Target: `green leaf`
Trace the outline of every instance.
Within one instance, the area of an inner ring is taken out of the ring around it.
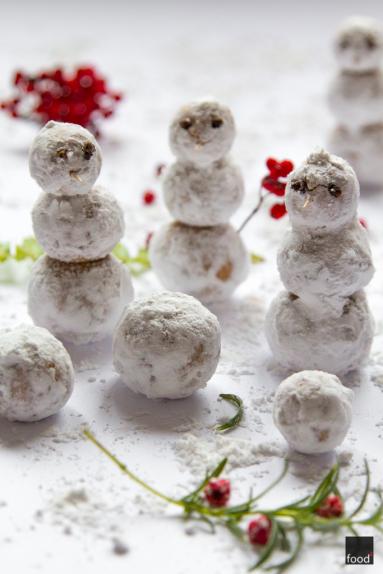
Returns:
[[[304,539],[303,535],[303,531],[301,527],[296,523],[296,527],[295,532],[296,532],[297,540],[296,544],[289,557],[285,560],[276,564],[272,564],[265,568],[266,571],[272,571],[274,570],[280,573],[284,571],[290,567],[294,563],[298,556],[302,548]]]
[[[220,394],[218,397],[230,403],[237,408],[235,415],[223,423],[215,426],[215,430],[218,432],[224,432],[235,429],[240,423],[243,417],[243,412],[244,412],[242,399],[236,395],[232,394]]]
[[[151,268],[151,264],[149,258],[148,251],[145,247],[141,247],[138,251],[137,256],[131,256],[129,250],[122,243],[118,243],[113,250],[112,254],[124,264],[127,265],[130,271],[133,276],[138,276],[142,274]]]
[[[367,499],[370,488],[370,473],[369,466],[366,459],[365,458],[364,462],[366,474],[366,481],[364,491],[361,499],[358,505],[355,509],[347,518],[351,519],[359,513],[363,508]]]
[[[17,261],[21,261],[27,259],[31,259],[35,261],[44,254],[43,249],[34,237],[26,237],[20,245],[16,245],[14,259]]]
[[[333,492],[336,487],[339,474],[339,465],[335,464],[321,482],[314,493],[309,500],[308,508],[315,510],[323,501],[327,496]]]
[[[9,259],[11,256],[10,246],[9,243],[0,243],[0,262],[3,262]]]
[[[265,259],[264,257],[257,254],[253,252],[251,252],[250,255],[252,264],[256,264],[261,263],[265,261]]]

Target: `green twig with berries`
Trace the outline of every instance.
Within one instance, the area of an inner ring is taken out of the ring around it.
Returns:
[[[366,479],[364,491],[356,507],[347,513],[344,500],[339,490],[339,464],[334,465],[319,484],[313,494],[274,509],[259,508],[259,501],[283,479],[287,472],[287,461],[281,474],[267,487],[257,495],[250,494],[245,503],[229,506],[231,490],[230,480],[221,478],[228,459],[223,459],[213,470],[209,472],[193,491],[180,499],[165,495],[142,480],[121,462],[86,429],[83,434],[124,473],[141,487],[167,503],[181,508],[185,518],[203,521],[214,531],[218,525],[224,527],[237,538],[252,545],[258,552],[258,559],[249,570],[260,569],[280,573],[288,569],[299,556],[305,540],[305,531],[310,530],[316,532],[331,532],[349,531],[354,536],[359,536],[360,528],[371,527],[383,534],[383,500],[381,488],[371,487],[370,469],[365,460],[365,471]],[[366,503],[373,494],[377,502],[372,512],[366,514]],[[284,555],[282,559],[276,561],[275,556]]]

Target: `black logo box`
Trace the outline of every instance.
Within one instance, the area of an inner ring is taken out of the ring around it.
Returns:
[[[370,537],[345,537],[345,565],[357,565],[366,564],[364,565],[374,564],[374,556],[373,552],[374,548],[374,540],[372,536]]]

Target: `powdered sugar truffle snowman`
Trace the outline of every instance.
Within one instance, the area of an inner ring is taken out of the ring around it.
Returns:
[[[339,30],[335,40],[335,53],[339,70],[330,87],[329,94],[329,105],[338,124],[332,133],[329,144],[331,150],[348,160],[356,171],[361,183],[368,187],[383,184],[383,169],[381,159],[383,151],[383,73],[381,67],[383,59],[383,34],[380,24],[372,18],[354,17],[346,20]]]
[[[322,150],[310,155],[303,164],[290,174],[286,191],[286,202],[292,229],[287,235],[278,255],[278,267],[282,281],[287,290],[274,300],[269,310],[266,321],[266,332],[272,351],[279,362],[295,370],[326,368],[330,372],[341,374],[360,366],[368,355],[372,339],[372,321],[363,290],[373,277],[374,269],[365,231],[357,219],[357,205],[359,194],[359,185],[354,172],[347,162]]]
[[[47,328],[59,338],[78,344],[88,343],[102,339],[111,334],[125,307],[133,297],[133,287],[128,269],[113,257],[110,253],[122,236],[125,228],[122,209],[113,196],[93,187],[101,168],[101,151],[93,135],[87,130],[75,124],[48,122],[33,141],[30,154],[30,172],[44,190],[33,207],[32,216],[34,232],[46,253],[34,265],[28,291],[28,304],[29,312],[36,325]]]
[[[241,239],[229,223],[229,219],[242,202],[244,191],[243,179],[240,171],[231,161],[227,155],[232,146],[235,135],[235,124],[231,111],[220,103],[210,100],[203,100],[186,105],[177,112],[170,126],[170,146],[177,159],[166,173],[163,186],[164,197],[167,207],[176,220],[161,227],[153,236],[150,246],[150,257],[154,270],[163,284],[167,289],[185,292],[207,303],[228,297],[246,277],[248,272],[248,255]]]

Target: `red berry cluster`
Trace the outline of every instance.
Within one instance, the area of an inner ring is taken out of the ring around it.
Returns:
[[[286,181],[286,177],[294,168],[293,163],[289,160],[283,160],[279,162],[275,159],[271,157],[267,159],[266,163],[269,173],[262,179],[262,187],[271,193],[279,197],[283,197],[285,195]],[[287,211],[284,202],[279,204],[279,202],[272,205],[270,209],[270,214],[273,218],[278,219],[284,216]]]
[[[270,535],[272,527],[271,521],[269,517],[263,514],[258,514],[249,522],[248,527],[248,537],[251,544],[258,545],[264,545],[268,542]]]
[[[41,124],[45,123],[50,120],[75,123],[91,129],[97,133],[96,123],[99,118],[108,118],[114,113],[116,104],[123,98],[121,94],[110,90],[105,79],[92,67],[80,67],[69,73],[60,68],[44,71],[36,75],[30,75],[19,71],[14,74],[13,85],[16,90],[16,97],[0,103],[0,108],[6,111],[13,117],[31,119]]]
[[[334,494],[330,494],[322,503],[316,510],[316,514],[323,518],[337,518],[343,515],[344,510],[344,506],[342,500],[339,496]]]

